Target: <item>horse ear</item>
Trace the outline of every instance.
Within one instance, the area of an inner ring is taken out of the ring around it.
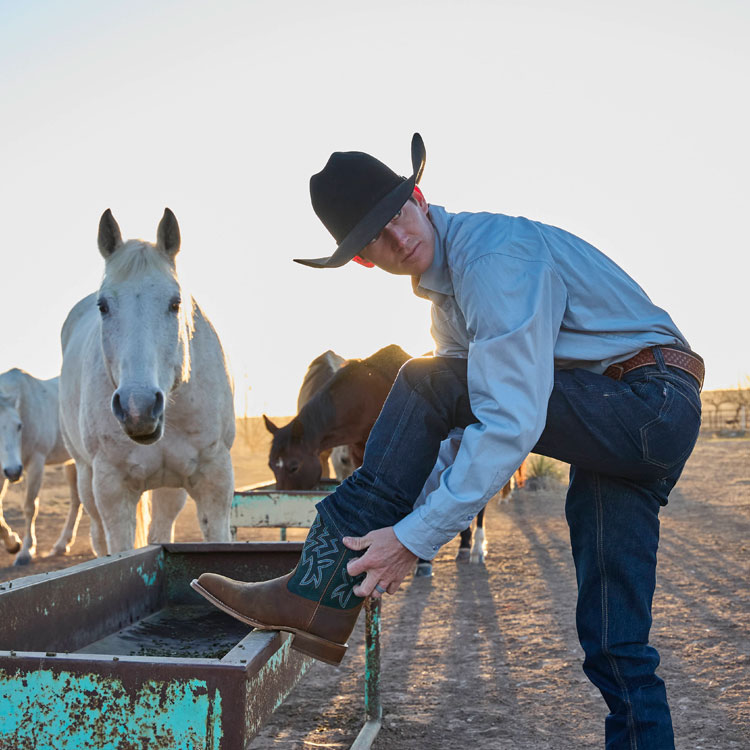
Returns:
[[[280,428],[275,425],[264,413],[263,415],[263,419],[267,430],[272,434],[276,434]]]
[[[112,254],[122,243],[122,236],[119,226],[114,218],[109,207],[102,215],[100,219],[98,234],[98,247],[101,254],[105,259],[109,258]]]
[[[179,226],[176,218],[174,214],[169,208],[165,208],[163,216],[159,224],[157,232],[157,244],[158,248],[166,253],[170,258],[174,258],[180,249],[181,240]]]

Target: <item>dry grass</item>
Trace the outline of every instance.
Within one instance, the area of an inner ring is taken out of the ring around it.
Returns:
[[[531,490],[551,490],[556,489],[567,482],[568,464],[542,455],[532,454],[526,462],[526,481],[525,488]]]

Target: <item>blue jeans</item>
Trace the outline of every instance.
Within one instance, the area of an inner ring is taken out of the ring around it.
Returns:
[[[618,381],[580,369],[556,371],[544,430],[533,451],[571,464],[566,510],[578,585],[577,630],[585,655],[583,670],[601,692],[610,710],[605,725],[607,749],[669,750],[675,745],[664,683],[655,673],[659,660],[658,652],[648,644],[659,535],[659,508],[665,505],[698,436],[701,406],[697,381],[679,369],[665,366],[659,348],[655,348],[657,364],[636,369]],[[465,360],[440,358],[412,359],[403,366],[368,440],[362,467],[317,506],[325,524],[341,535],[361,536],[373,529],[392,526],[410,512],[437,458],[440,443],[451,429],[475,422],[468,396]]]

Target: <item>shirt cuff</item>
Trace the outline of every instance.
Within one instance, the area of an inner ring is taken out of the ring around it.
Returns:
[[[427,524],[421,516],[420,511],[424,506],[419,507],[396,524],[393,528],[397,538],[404,546],[419,558],[425,560],[431,560],[435,557],[442,546],[452,539],[454,535],[447,535],[443,532],[437,530]]]

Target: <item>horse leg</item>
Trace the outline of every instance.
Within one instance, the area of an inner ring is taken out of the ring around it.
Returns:
[[[414,574],[414,577],[430,577],[433,575],[433,571],[432,562],[428,560],[421,559],[418,559]]]
[[[477,515],[476,522],[476,531],[470,555],[470,563],[476,563],[483,564],[486,553],[486,539],[483,524],[485,508],[482,508]]]
[[[234,479],[230,454],[227,450],[223,455],[218,457],[199,472],[200,478],[197,483],[188,485],[188,491],[196,503],[198,520],[204,540],[208,542],[231,542],[231,537],[229,521],[230,510],[234,494]]]
[[[182,488],[162,487],[152,491],[152,519],[148,534],[148,543],[170,543],[174,541],[174,529],[175,521],[185,504],[187,496],[186,490]]]
[[[330,454],[331,456],[332,449],[328,449],[321,452],[319,456],[321,467],[321,480],[330,480],[331,476],[329,460]]]
[[[152,521],[152,517],[151,513],[152,507],[152,491],[149,490],[142,493],[137,503],[135,516],[136,522],[134,544],[134,548],[140,548],[149,544],[148,536]]]
[[[92,488],[96,506],[106,541],[106,551],[109,555],[133,549],[135,541],[137,508],[141,493],[126,486],[116,468],[104,461],[95,459],[92,474]],[[80,499],[84,499],[83,492]],[[81,486],[79,481],[79,492]]]
[[[346,444],[333,447],[331,455],[331,462],[333,466],[335,477],[340,483],[352,474],[355,468],[353,465],[351,446]]]
[[[24,513],[26,524],[26,530],[21,549],[15,559],[13,564],[16,566],[29,564],[36,553],[36,546],[35,523],[38,512],[39,504],[38,496],[42,481],[44,469],[44,457],[35,453],[26,464],[25,473],[26,488],[24,506]]]
[[[102,520],[96,505],[93,489],[93,474],[91,466],[80,461],[76,460],[77,492],[80,501],[90,518],[90,540],[92,549],[97,558],[107,554],[107,543]]]
[[[469,561],[472,544],[472,528],[470,524],[469,527],[461,532],[460,533],[460,543],[458,552],[456,558],[455,558],[457,562],[465,562]]]
[[[2,502],[8,487],[8,481],[3,477],[0,481],[2,481],[2,486],[0,486],[0,534],[7,551],[11,554],[17,553],[21,547],[21,539],[10,527],[5,520],[2,509]]]
[[[526,465],[527,459],[525,458],[520,465],[514,474],[514,478],[516,487],[520,488],[524,487],[526,480]]]
[[[524,460],[501,490],[499,498],[499,503],[508,503],[513,496],[513,491],[524,486],[526,479],[526,458]]]
[[[508,503],[512,495],[512,486],[513,480],[511,479],[504,485],[500,492],[499,499],[499,503]]]
[[[77,475],[76,464],[73,462],[67,462],[63,467],[70,494],[70,500],[67,518],[64,526],[58,539],[49,554],[49,556],[60,556],[68,554],[75,540],[79,523],[83,509],[78,492],[77,483]]]

